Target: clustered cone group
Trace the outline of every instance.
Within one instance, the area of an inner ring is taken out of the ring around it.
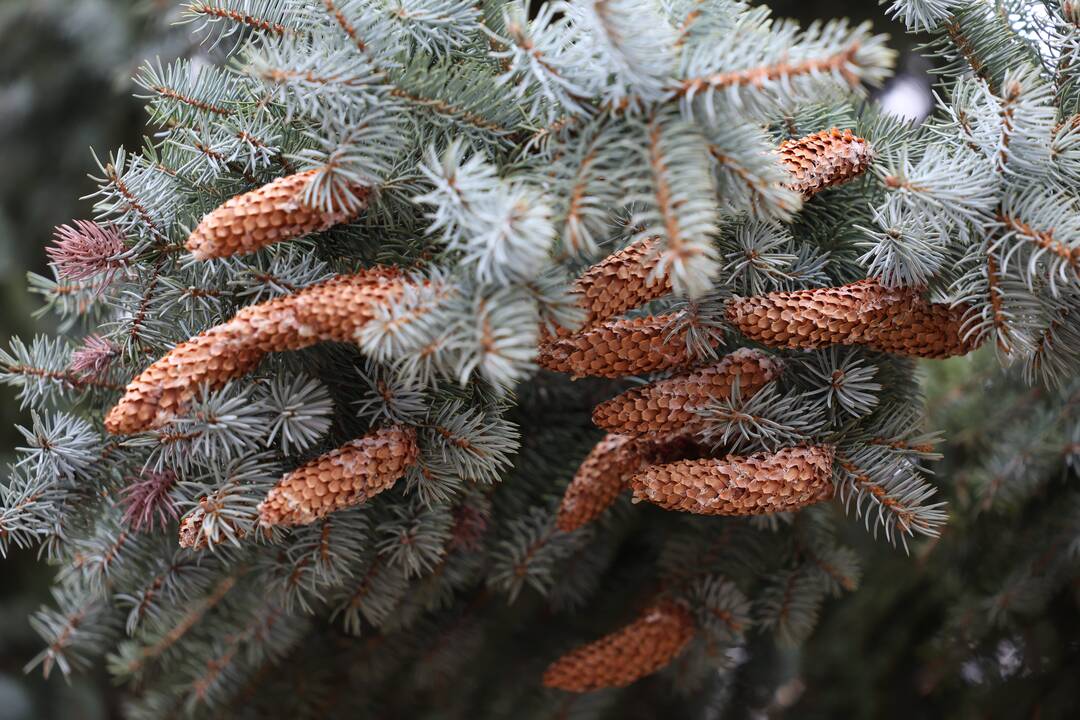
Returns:
[[[362,201],[350,207],[328,212],[304,203],[305,190],[316,177],[318,170],[310,170],[279,178],[249,192],[233,197],[205,216],[187,240],[186,247],[199,260],[251,253],[269,245],[325,230],[335,225],[355,219],[364,208],[367,192],[365,188],[354,188],[354,194]]]
[[[833,447],[804,445],[746,456],[704,457],[692,436],[706,425],[703,412],[712,402],[751,397],[780,375],[780,363],[761,351],[743,348],[706,367],[686,368],[693,360],[686,341],[686,328],[675,315],[616,317],[671,291],[671,283],[655,274],[660,242],[651,237],[624,248],[586,271],[575,286],[588,319],[581,330],[544,337],[538,357],[541,367],[578,376],[616,377],[676,369],[675,375],[630,390],[596,407],[593,422],[609,432],[590,452],[565,491],[555,522],[559,530],[570,533],[599,516],[629,483],[636,501],[646,500],[666,509],[709,515],[751,515],[795,510],[832,497]],[[726,312],[731,323],[750,338],[773,347],[817,347],[838,342],[860,342],[889,352],[941,352],[955,333],[952,316],[911,292],[889,294],[871,280],[845,288],[734,299]],[[691,640],[696,630],[690,612],[674,601],[662,600],[627,627],[559,658],[544,672],[543,685],[574,692],[625,686],[668,665]],[[842,183],[866,171],[872,155],[868,142],[835,129],[783,143],[777,151],[791,178],[789,185],[808,199],[826,187]],[[834,322],[830,301],[836,295],[857,308],[850,319]],[[784,305],[784,298],[792,295],[805,299],[793,309]]]
[[[308,524],[332,512],[359,504],[388,489],[418,460],[415,428],[395,426],[377,430],[316,458],[284,476],[269,493],[259,507],[260,524],[266,527],[299,525]]]
[[[838,344],[845,345],[859,344],[883,352],[915,357],[942,358],[965,354],[974,349],[974,338],[963,333],[961,327],[967,308],[928,302],[919,291],[908,288],[888,289],[872,278],[838,287],[771,293],[760,296],[733,298],[726,307],[727,319],[746,337],[770,347],[800,349],[816,349]]]
[[[618,317],[625,312],[671,292],[670,281],[656,273],[661,240],[647,237],[616,252],[584,272],[574,287],[587,317],[583,329],[545,338],[538,353],[541,367],[579,377],[613,378],[675,370],[675,375],[630,390],[596,407],[593,422],[610,433],[590,452],[566,490],[557,515],[557,527],[565,532],[577,529],[600,515],[629,483],[635,489],[635,499],[645,499],[666,508],[702,513],[740,515],[792,510],[827,498],[832,494],[831,463],[815,462],[831,455],[831,448],[792,448],[760,456],[694,459],[685,457],[701,450],[691,439],[706,423],[703,411],[712,403],[730,399],[734,393],[746,400],[780,375],[780,363],[759,350],[741,349],[708,366],[696,368],[687,341],[688,324],[676,314]],[[858,176],[866,170],[873,154],[867,142],[848,131],[832,129],[784,143],[776,150],[791,179],[789,185],[808,198],[823,189]],[[926,303],[913,292],[894,291],[898,301],[889,306],[889,293],[871,280],[862,284],[877,289],[872,339],[875,348],[912,351],[949,335],[953,328],[933,324],[943,308]],[[752,305],[786,294],[776,293],[760,298],[734,298],[726,311],[732,324],[753,340],[778,347],[820,347],[798,342],[810,334],[801,328],[815,326],[815,317],[784,310],[777,318],[769,308]],[[870,334],[845,335],[858,325],[854,321],[828,326],[847,342],[871,342]],[[791,344],[771,343],[768,338],[784,333],[780,321],[797,328],[781,337]],[[869,319],[870,292],[858,301]],[[909,301],[906,316],[897,307],[901,294]],[[763,316],[760,333],[749,332],[758,317]],[[844,294],[844,288],[820,290],[824,295]]]
[[[299,349],[323,341],[355,341],[361,329],[374,315],[376,309],[399,295],[406,281],[395,268],[376,267],[304,288],[296,293],[244,308],[228,321],[213,327],[178,345],[132,380],[119,403],[110,410],[105,421],[106,429],[112,434],[130,434],[160,426],[185,411],[201,386],[220,387],[230,380],[250,372],[267,353]]]
[[[696,628],[692,615],[684,606],[672,600],[662,600],[647,609],[634,621],[625,627],[596,641],[571,651],[551,664],[543,675],[543,686],[574,692],[588,692],[596,689],[623,687],[664,667],[676,657],[694,637]]]
[[[749,456],[705,457],[692,436],[703,426],[701,410],[716,401],[752,396],[780,374],[780,364],[759,350],[741,349],[706,367],[692,368],[685,321],[677,314],[626,318],[619,315],[672,292],[669,278],[656,272],[662,250],[660,238],[645,238],[615,253],[582,274],[574,288],[587,319],[581,331],[545,334],[539,352],[540,366],[575,376],[617,377],[675,370],[675,375],[626,392],[596,408],[593,420],[610,433],[589,453],[566,492],[556,521],[560,531],[573,531],[601,514],[629,483],[636,497],[669,509],[702,514],[743,515],[794,510],[832,496],[832,447],[804,445]],[[302,348],[322,341],[353,341],[379,308],[400,295],[408,282],[397,269],[378,267],[336,278],[242,310],[232,318],[180,344],[134,379],[104,421],[109,433],[128,434],[159,427],[187,409],[200,386],[217,387],[252,370],[266,353]],[[963,309],[929,303],[913,289],[886,289],[872,279],[838,287],[731,299],[726,309],[728,321],[746,337],[769,347],[812,349],[834,344],[861,344],[884,352],[940,358],[972,349],[959,331]],[[397,426],[375,430],[311,461],[282,477],[258,508],[260,524],[266,527],[300,525],[362,502],[394,485],[419,458],[415,429]],[[369,190],[352,188],[359,202],[330,213],[304,202],[318,171],[308,171],[281,178],[232,199],[204,217],[186,244],[197,260],[246,253],[351,220],[363,209]],[[571,652],[547,668],[544,685],[578,692],[624,686],[667,665],[690,642],[696,630],[690,613],[676,601],[662,599],[624,629]],[[868,143],[847,130],[832,129],[783,143],[776,152],[791,178],[787,185],[808,199],[823,189],[850,180],[867,170],[873,154]],[[204,525],[210,513],[206,499],[181,523],[180,544],[186,547],[206,547]]]

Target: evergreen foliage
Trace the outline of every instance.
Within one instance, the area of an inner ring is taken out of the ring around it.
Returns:
[[[30,279],[68,335],[13,342],[0,363],[30,415],[0,503],[0,547],[37,546],[58,569],[54,603],[33,619],[46,645],[32,666],[69,673],[103,661],[129,692],[130,718],[279,716],[544,717],[563,715],[630,717],[645,694],[651,710],[722,707],[751,643],[799,644],[809,636],[827,598],[858,587],[858,557],[837,539],[844,513],[902,547],[939,535],[947,514],[928,476],[935,453],[911,356],[946,356],[986,343],[1035,382],[1066,383],[1080,356],[1080,222],[1076,201],[1079,25],[1070,3],[897,0],[889,7],[947,61],[937,113],[918,128],[880,113],[865,93],[888,76],[894,56],[869,28],[836,21],[802,27],[735,0],[594,0],[545,4],[531,18],[523,2],[439,0],[212,0],[189,4],[186,17],[220,62],[151,62],[136,77],[154,129],[142,148],[99,155],[93,219],[59,229],[50,276]],[[571,532],[556,524],[560,497],[599,436],[590,411],[628,384],[558,375],[682,377],[753,346],[783,370],[758,390],[733,381],[692,411],[702,419],[677,439],[652,432],[633,439],[643,465],[722,496],[725,514],[753,513],[745,496],[779,499],[813,456],[813,501],[834,495],[840,502],[747,519],[706,517],[622,502]],[[609,632],[628,648],[600,661],[634,663],[597,674],[625,684],[666,665],[657,680],[581,698],[541,686],[545,667],[568,650]],[[632,631],[656,605],[687,635],[662,655]],[[701,480],[677,475],[688,455],[730,468]],[[512,682],[459,670],[467,663],[505,668]],[[268,496],[287,503],[295,528],[268,513]],[[609,271],[625,246],[638,272]],[[606,288],[621,301],[595,310]]]
[[[806,691],[790,711],[794,716],[902,718],[917,713],[938,716],[1024,717],[1036,712],[1045,717],[1070,717],[1076,706],[1077,632],[1077,580],[1080,570],[1077,481],[1080,396],[1075,378],[1060,389],[1028,386],[1016,371],[1002,377],[989,353],[980,353],[970,362],[932,372],[929,395],[930,419],[945,432],[944,461],[937,467],[952,509],[949,526],[939,541],[919,549],[914,558],[896,558],[873,552],[864,581],[880,588],[834,605],[804,652],[813,659],[803,675]],[[864,658],[856,670],[851,665],[852,652]]]

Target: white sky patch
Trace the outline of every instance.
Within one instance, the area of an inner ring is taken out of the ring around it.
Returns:
[[[895,78],[884,91],[879,98],[879,103],[881,107],[887,114],[913,120],[921,120],[929,114],[932,106],[932,100],[929,88],[925,80],[905,73]]]

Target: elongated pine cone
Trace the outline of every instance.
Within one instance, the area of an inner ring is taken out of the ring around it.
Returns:
[[[374,316],[375,309],[400,294],[405,281],[394,268],[377,267],[350,275],[343,275],[303,289],[295,293],[241,309],[231,320],[213,327],[178,345],[132,380],[118,404],[112,408],[105,420],[106,429],[112,434],[128,434],[160,426],[185,410],[203,384],[215,388],[252,370],[266,353],[303,348],[321,341],[355,341],[364,325]]]
[[[870,144],[864,139],[856,136],[850,131],[833,128],[815,133],[801,138],[784,141],[777,150],[783,165],[792,178],[787,186],[802,194],[805,200],[810,198],[825,188],[845,182],[863,173],[869,167],[873,154]]]
[[[726,306],[727,319],[746,337],[771,347],[801,349],[815,349],[837,344],[861,344],[880,351],[916,357],[941,358],[965,354],[974,348],[974,340],[963,336],[960,325],[967,308],[927,302],[918,291],[908,288],[887,289],[871,278],[839,287],[768,293],[760,296],[732,298]]]
[[[600,689],[624,687],[663,668],[679,655],[695,635],[696,627],[691,613],[681,605],[671,600],[662,600],[648,608],[631,624],[594,642],[573,650],[551,664],[544,673],[542,682],[545,687],[556,688],[572,692],[587,692]]]
[[[696,446],[689,434],[684,433],[646,438],[639,438],[609,433],[588,454],[565,491],[556,518],[556,525],[562,532],[571,532],[592,521],[611,505],[626,487],[630,478],[643,467],[654,462],[665,462],[684,457],[695,450]]]
[[[260,524],[266,527],[303,525],[308,524],[332,512],[359,504],[388,489],[416,462],[419,454],[414,428],[396,426],[377,430],[316,458],[284,476],[270,491],[259,507]]]
[[[609,433],[588,454],[565,491],[556,518],[556,525],[562,532],[571,532],[583,526],[597,517],[612,504],[626,485],[627,480],[645,464],[646,460],[640,451],[640,445],[634,437]]]
[[[901,290],[889,310],[875,325],[867,345],[876,351],[908,356],[930,358],[944,358],[966,354],[976,349],[979,343],[978,337],[973,333],[965,337],[962,321],[969,308],[965,305],[954,307],[945,304],[928,302],[917,292],[910,290]]]
[[[630,479],[635,501],[644,500],[667,509],[705,515],[755,515],[796,510],[832,497],[834,488],[831,477],[834,451],[830,445],[817,446],[796,446],[771,453],[680,461],[673,463],[649,466]]]
[[[608,319],[672,292],[672,288],[667,276],[656,277],[654,271],[660,257],[659,251],[661,242],[658,237],[650,237],[633,243],[614,253],[585,271],[575,284],[575,289],[580,297],[579,304],[587,310],[586,326]]]
[[[629,390],[597,406],[592,415],[593,423],[608,431],[633,435],[643,435],[653,433],[692,432],[700,426],[703,418],[696,412],[712,401],[728,399],[737,380],[741,398],[750,397],[772,380],[779,376],[781,364],[764,353],[746,347],[725,356],[719,363],[688,373],[661,380]]]
[[[679,317],[675,314],[662,315],[610,320],[567,337],[555,338],[542,343],[539,350],[538,362],[541,367],[558,372],[569,373],[575,378],[590,376],[612,378],[653,372],[686,365],[692,361],[686,340],[686,325],[677,325]]]
[[[278,178],[252,191],[233,197],[205,216],[187,240],[186,246],[198,260],[254,252],[269,245],[325,230],[335,225],[355,219],[365,206],[364,201],[350,208],[329,212],[303,204],[303,194],[308,184],[318,171],[310,170]],[[353,193],[366,200],[367,189],[354,188]]]

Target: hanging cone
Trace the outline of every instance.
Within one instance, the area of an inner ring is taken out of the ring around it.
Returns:
[[[787,186],[802,194],[805,199],[809,199],[825,188],[846,182],[860,175],[869,167],[873,154],[869,143],[864,139],[856,136],[850,131],[833,128],[800,138],[784,141],[776,150],[784,167],[792,178]]]
[[[105,418],[106,429],[112,434],[128,434],[160,426],[182,412],[204,384],[215,388],[252,370],[266,353],[303,348],[321,341],[355,341],[359,332],[372,317],[376,308],[388,302],[402,292],[404,280],[393,268],[373,268],[353,275],[340,276],[289,295],[241,309],[231,320],[211,328],[180,344],[145,370],[128,385],[124,395]]]
[[[696,446],[688,435],[670,435],[654,438],[639,438],[609,433],[588,454],[565,491],[557,514],[556,525],[562,532],[571,532],[592,521],[611,505],[625,488],[630,477],[646,465],[656,462],[673,460],[693,452]]]
[[[961,332],[961,322],[967,307],[951,307],[926,301],[919,292],[908,288],[887,289],[871,278],[838,287],[771,293],[759,296],[733,298],[726,306],[727,319],[746,337],[771,347],[799,349],[815,349],[837,344],[849,345],[862,344],[877,350],[916,357],[939,358],[965,354],[974,348],[973,339],[965,339]]]
[[[625,486],[625,482],[645,464],[638,442],[628,435],[608,434],[589,452],[566,489],[557,514],[556,527],[563,532],[571,532],[583,526],[597,517],[613,503]]]
[[[667,275],[656,277],[654,272],[660,256],[659,249],[661,242],[658,237],[651,237],[633,243],[613,254],[586,270],[576,282],[575,289],[580,295],[579,304],[587,310],[586,326],[608,319],[672,292]]]
[[[265,527],[303,525],[308,524],[332,512],[359,504],[388,489],[417,461],[419,451],[417,446],[415,429],[398,426],[375,431],[316,458],[284,476],[270,492],[259,507],[260,524]]]
[[[547,668],[542,681],[544,686],[574,692],[586,692],[606,688],[624,687],[663,668],[679,655],[694,636],[696,629],[692,614],[681,605],[671,600],[663,600],[648,608],[631,624],[594,642],[576,649],[558,659]]]
[[[551,339],[540,345],[538,360],[540,367],[559,372],[568,373],[576,378],[590,376],[613,378],[646,373],[687,365],[693,360],[687,347],[685,325],[673,331],[678,318],[676,314],[610,320],[567,337]]]
[[[697,412],[711,401],[724,400],[730,397],[733,386],[738,382],[740,396],[747,399],[780,374],[780,364],[760,351],[742,348],[724,357],[720,362],[693,372],[654,382],[625,392],[597,406],[592,413],[593,423],[608,431],[633,435],[643,435],[653,433],[694,432],[703,420]]]
[[[877,351],[907,356],[939,359],[966,354],[978,347],[979,341],[975,334],[965,337],[962,320],[968,310],[967,306],[951,307],[945,304],[927,302],[919,294],[908,291],[874,327],[867,346]]]
[[[636,474],[630,481],[635,500],[645,500],[666,509],[705,515],[757,515],[796,510],[832,497],[834,489],[831,478],[832,474],[833,450],[832,446],[798,446],[771,453],[760,453],[748,456],[730,456],[720,459],[685,460],[668,464],[651,466]]]
[[[276,179],[252,191],[233,197],[205,216],[187,240],[186,247],[199,260],[254,252],[269,245],[321,231],[356,218],[366,205],[362,201],[354,207],[331,212],[307,206],[303,201],[304,191],[319,170],[310,170]],[[364,201],[367,195],[367,189],[359,188],[353,192]]]

